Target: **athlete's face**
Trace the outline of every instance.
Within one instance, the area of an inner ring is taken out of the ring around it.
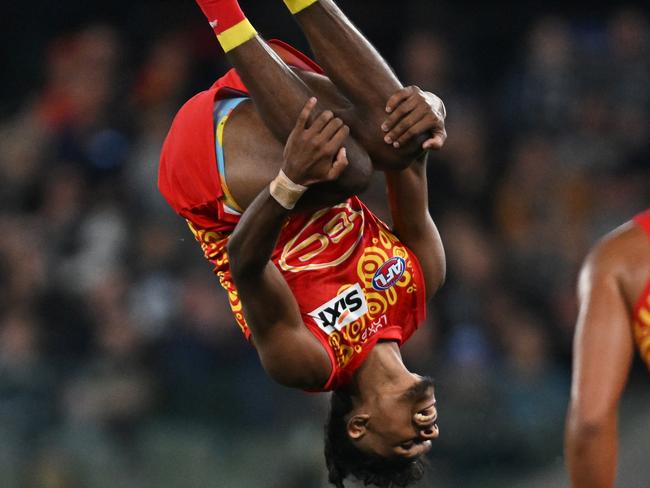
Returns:
[[[400,457],[415,458],[428,452],[431,448],[432,441],[438,437],[437,414],[433,383],[430,378],[413,375],[413,382],[396,389],[389,389],[380,396],[356,409],[359,415],[353,416],[348,425],[348,433],[359,449],[388,458]]]

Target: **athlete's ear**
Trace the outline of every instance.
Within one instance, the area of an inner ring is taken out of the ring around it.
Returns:
[[[347,423],[347,432],[350,438],[354,440],[358,440],[364,436],[367,430],[367,426],[370,416],[367,414],[357,414],[350,418]]]

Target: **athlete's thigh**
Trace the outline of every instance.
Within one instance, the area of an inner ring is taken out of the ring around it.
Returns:
[[[257,195],[266,187],[282,168],[284,147],[274,136],[262,120],[251,100],[239,104],[231,114],[225,127],[223,144],[227,184],[235,200],[240,207],[247,208]],[[358,175],[364,171],[355,167],[353,159],[338,181],[313,186],[299,202],[298,209],[316,208],[341,202],[352,194],[356,194],[364,185],[359,183],[364,177]],[[326,78],[320,76],[308,81],[316,96],[323,100],[323,105],[341,115],[348,109],[347,102]]]
[[[295,70],[296,73],[311,90],[318,99],[320,105],[331,110],[347,124],[354,133],[358,133],[363,125],[363,121],[354,105],[341,93],[333,82],[326,76],[316,73],[307,71]]]
[[[381,125],[387,117],[384,107],[361,107],[353,105],[338,89],[334,83],[327,77],[316,73],[304,71],[295,71],[311,89],[318,98],[320,103],[330,109],[350,127],[352,136],[361,145],[371,158],[375,169],[403,169],[412,163],[415,158],[421,153],[421,144],[426,139],[421,136],[412,140],[404,147],[396,149],[384,141],[384,133],[381,129]]]

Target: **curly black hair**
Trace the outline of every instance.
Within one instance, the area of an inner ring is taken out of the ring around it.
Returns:
[[[325,426],[325,458],[330,482],[337,488],[345,488],[344,481],[350,474],[366,485],[372,485],[382,488],[388,488],[405,487],[422,478],[425,471],[425,463],[421,457],[414,460],[397,458],[393,459],[388,459],[378,455],[361,451],[354,445],[347,432],[346,417],[353,407],[352,398],[348,392],[341,390],[337,390],[332,393],[330,410],[327,422]]]

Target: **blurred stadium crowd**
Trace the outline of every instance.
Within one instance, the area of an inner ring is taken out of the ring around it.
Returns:
[[[0,486],[59,487],[323,487],[321,431],[326,397],[289,392],[265,379],[252,348],[240,337],[217,282],[189,231],[160,198],[155,185],[158,153],[174,112],[189,95],[203,88],[228,67],[208,31],[194,17],[185,18],[135,46],[135,27],[113,22],[89,23],[52,35],[30,60],[39,76],[26,97],[3,93],[0,135]],[[411,366],[435,375],[439,400],[441,435],[431,457],[434,486],[495,487],[549,465],[561,465],[563,420],[568,397],[570,352],[575,312],[575,276],[588,247],[601,235],[650,205],[650,28],[644,12],[622,8],[588,20],[578,15],[537,16],[505,41],[511,45],[503,60],[483,59],[484,46],[456,41],[475,24],[423,23],[427,9],[413,2],[412,25],[386,53],[404,82],[437,92],[447,102],[449,139],[444,151],[432,158],[429,175],[431,211],[440,228],[448,256],[448,281],[430,307],[428,321],[403,351]],[[353,16],[380,46],[387,46],[387,27]],[[362,199],[386,217],[384,192],[380,180]],[[274,35],[300,38],[289,19]]]

